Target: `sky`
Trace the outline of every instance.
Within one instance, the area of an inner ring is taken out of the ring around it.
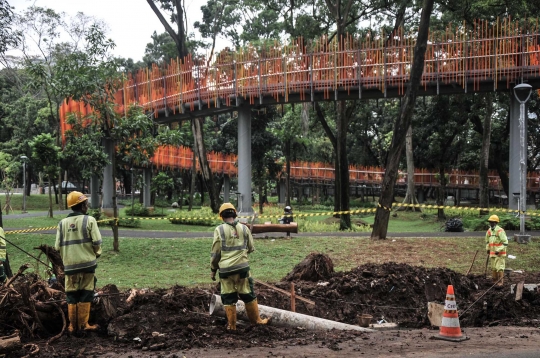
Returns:
[[[15,8],[14,12],[19,12],[34,4],[41,7],[47,7],[59,12],[64,12],[73,17],[78,11],[103,20],[109,27],[108,35],[116,44],[116,48],[112,51],[115,55],[127,58],[131,58],[135,61],[142,60],[146,44],[151,41],[151,36],[154,31],[161,33],[165,31],[162,25],[151,9],[146,0],[8,0],[9,4]],[[189,32],[193,32],[193,23],[202,19],[200,8],[205,2],[200,0],[185,0]]]

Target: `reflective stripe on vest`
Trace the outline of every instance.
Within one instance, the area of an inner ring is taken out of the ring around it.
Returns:
[[[242,225],[243,227],[243,231],[244,241],[243,245],[238,246],[234,246],[228,247],[226,244],[226,239],[224,230],[224,226],[225,224],[219,226],[219,228],[221,239],[221,250],[224,251],[234,251],[245,250],[247,247],[247,243],[248,241],[247,236],[244,225]]]
[[[83,219],[82,228],[83,239],[79,240],[73,240],[68,242],[64,242],[62,227],[62,220],[60,224],[60,246],[76,245],[85,243],[90,242],[92,242],[92,240],[88,235],[87,222],[88,224],[88,215],[84,215]],[[93,243],[93,246],[100,245],[102,241],[98,241],[100,242]]]

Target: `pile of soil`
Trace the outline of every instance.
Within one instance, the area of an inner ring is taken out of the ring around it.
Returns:
[[[373,314],[374,319],[394,322],[406,327],[430,327],[427,317],[427,301],[444,302],[447,285],[454,285],[458,309],[462,312],[468,309],[460,318],[462,327],[497,325],[537,326],[540,322],[532,318],[540,315],[540,295],[536,292],[524,291],[522,300],[516,302],[508,283],[500,290],[491,290],[475,304],[471,304],[493,285],[491,281],[479,276],[465,276],[448,269],[418,267],[394,263],[362,265],[350,271],[334,273],[331,259],[324,255],[311,254],[280,282],[274,285],[289,291],[290,280],[294,280],[297,295],[316,301],[315,306],[296,299],[296,312],[357,325],[359,315],[363,313]],[[206,289],[175,286],[169,289],[120,292],[112,285],[102,289],[102,296],[93,307],[91,321],[101,325],[100,332],[71,337],[64,335],[50,345],[40,342],[42,353],[60,357],[99,354],[107,352],[120,353],[136,350],[143,354],[152,352],[183,351],[196,348],[211,349],[227,349],[253,347],[300,346],[314,343],[332,349],[339,349],[339,343],[361,336],[368,339],[369,333],[346,331],[314,332],[295,327],[253,326],[239,322],[237,334],[225,331],[226,319],[208,315],[211,296],[217,293],[217,288]],[[255,285],[260,304],[290,310],[290,301],[287,296],[263,286]],[[540,282],[540,275],[527,276],[526,282]],[[25,342],[36,342],[39,337],[23,336]],[[3,322],[5,327],[9,327],[11,322]]]

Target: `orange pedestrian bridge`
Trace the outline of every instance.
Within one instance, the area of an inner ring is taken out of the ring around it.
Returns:
[[[347,36],[310,42],[300,38],[286,44],[272,43],[257,47],[247,46],[236,51],[220,51],[211,62],[203,56],[189,56],[128,74],[115,96],[116,112],[125,116],[130,105],[140,106],[160,124],[172,123],[193,118],[237,111],[239,115],[239,147],[237,160],[220,160],[218,153],[212,163],[215,172],[232,175],[235,170],[234,163],[238,163],[239,192],[251,192],[251,148],[250,139],[250,111],[268,106],[304,102],[396,98],[404,96],[408,85],[417,33],[407,33],[401,28],[390,34],[368,32],[361,38]],[[497,91],[511,91],[516,84],[527,83],[537,90],[540,86],[540,32],[537,20],[528,20],[521,23],[507,19],[491,22],[477,21],[472,24],[449,24],[445,31],[430,31],[419,96]],[[293,165],[292,177],[322,180],[333,180],[333,168],[321,163],[298,164]],[[76,113],[83,117],[93,112],[91,107],[70,99],[62,103],[60,110],[62,132],[70,128],[65,120],[68,113]],[[379,183],[384,171],[379,168],[362,168],[351,166],[351,182]],[[479,178],[473,173],[451,172],[450,185],[476,186]],[[162,147],[154,159],[157,167],[174,167],[175,157],[169,148]],[[520,161],[510,148],[510,193],[518,191],[519,168],[512,168]],[[417,185],[438,185],[434,173],[421,170],[414,174]],[[537,178],[531,174],[527,180],[529,189],[538,188]],[[500,187],[498,176],[490,174],[490,188]],[[520,116],[515,103],[512,95],[511,117]],[[243,207],[251,208],[250,195],[244,195]]]

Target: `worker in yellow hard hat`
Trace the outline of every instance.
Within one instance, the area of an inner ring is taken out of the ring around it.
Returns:
[[[88,325],[91,304],[94,298],[94,292],[96,280],[95,273],[97,265],[97,259],[102,253],[101,247],[102,239],[97,223],[94,217],[87,215],[88,207],[88,199],[82,192],[72,191],[67,198],[67,205],[73,212],[59,222],[57,229],[55,248],[59,251],[64,264],[66,300],[68,304],[69,332],[72,333],[79,329],[90,331],[99,329],[97,325]]]
[[[508,240],[505,232],[503,228],[498,225],[500,221],[498,215],[491,215],[488,220],[490,226],[487,231],[485,239],[486,243],[486,249],[489,256],[490,265],[492,270],[492,275],[493,281],[498,283],[498,286],[502,286],[504,281],[505,258],[507,255]]]
[[[227,330],[236,330],[236,305],[239,297],[243,300],[248,318],[251,324],[267,324],[268,319],[260,319],[257,299],[253,287],[253,280],[250,273],[248,254],[254,251],[254,241],[251,232],[247,226],[240,223],[236,220],[237,214],[235,207],[230,203],[223,203],[219,210],[219,214],[224,222],[215,229],[211,253],[211,279],[215,280],[216,272],[219,270],[221,300],[225,308],[228,323]]]

